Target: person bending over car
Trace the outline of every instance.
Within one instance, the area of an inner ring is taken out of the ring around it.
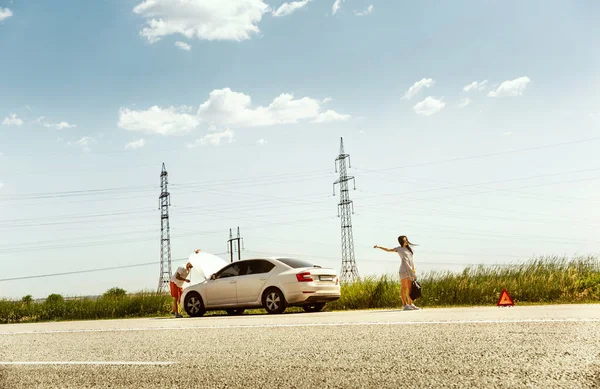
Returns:
[[[174,299],[173,313],[176,318],[180,318],[184,317],[179,313],[179,301],[182,295],[184,282],[188,283],[191,281],[187,278],[193,265],[188,261],[185,266],[178,267],[176,271],[171,278],[170,283],[170,291],[171,295]],[[196,250],[197,254],[200,250]]]

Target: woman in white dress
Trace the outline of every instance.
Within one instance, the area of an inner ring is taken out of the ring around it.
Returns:
[[[405,310],[418,310],[419,308],[415,306],[410,296],[410,293],[412,285],[412,281],[416,280],[416,274],[413,257],[412,243],[408,239],[406,236],[403,235],[398,237],[399,246],[391,249],[376,245],[373,247],[389,252],[396,252],[400,257],[401,262],[399,270],[399,273],[401,285],[400,296]]]

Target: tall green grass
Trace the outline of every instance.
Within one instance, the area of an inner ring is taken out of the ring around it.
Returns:
[[[495,305],[502,290],[506,288],[515,303],[571,303],[600,301],[600,261],[594,256],[572,258],[546,257],[532,260],[524,264],[509,266],[472,266],[461,272],[432,272],[418,277],[422,287],[422,297],[415,303],[420,306],[462,306]],[[98,298],[87,298],[65,299],[59,295],[52,294],[42,302],[35,302],[29,295],[18,301],[0,300],[0,323],[15,323],[62,320],[81,320],[163,316],[170,315],[172,300],[168,294],[158,294],[151,292],[128,294],[122,289],[114,288]],[[342,296],[338,301],[328,304],[327,310],[340,310],[401,307],[398,277],[383,276],[367,278],[355,283],[342,286]],[[298,311],[296,307],[289,311]]]
[[[108,319],[140,317],[163,316],[172,310],[172,300],[169,295],[149,292],[142,292],[133,294],[117,296],[105,295],[99,298],[78,298],[65,300],[62,296],[54,294],[49,296],[44,302],[36,302],[25,299],[18,301],[12,301],[4,300],[0,301],[0,324],[47,321]]]
[[[492,305],[496,304],[502,291],[505,287],[515,303],[561,303],[600,302],[600,262],[595,255],[571,259],[556,257],[545,257],[532,260],[523,264],[506,266],[473,266],[465,268],[463,272],[431,272],[422,276],[418,275],[418,280],[422,286],[422,296],[415,303],[421,306],[447,306]],[[378,278],[373,277],[364,279],[359,282],[342,286],[342,297],[337,301],[329,305],[329,309],[360,309],[401,307],[399,281],[397,277],[382,276]]]

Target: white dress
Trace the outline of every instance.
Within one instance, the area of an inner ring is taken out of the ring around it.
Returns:
[[[416,275],[413,269],[414,265],[413,256],[411,252],[407,248],[398,246],[394,250],[399,254],[401,261],[399,272],[400,279],[408,278],[412,281],[416,279]]]

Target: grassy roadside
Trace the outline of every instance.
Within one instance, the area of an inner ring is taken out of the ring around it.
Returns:
[[[571,259],[556,257],[546,257],[532,260],[523,264],[511,266],[474,266],[465,268],[463,272],[433,272],[417,277],[422,286],[422,296],[418,301],[418,306],[429,307],[438,307],[488,305],[495,305],[502,290],[506,288],[514,302],[520,304],[583,303],[600,301],[600,261],[595,255]],[[383,276],[379,278],[367,278],[358,283],[342,287],[342,298],[329,305],[329,309],[352,309],[401,307],[397,277]]]
[[[532,304],[585,303],[600,301],[600,262],[596,255],[571,259],[555,257],[536,258],[524,264],[512,266],[471,266],[460,272],[432,272],[419,277],[423,290],[423,296],[416,303],[423,307],[477,306],[495,305],[502,289],[506,287],[516,304],[528,305]],[[84,320],[166,316],[170,314],[172,300],[168,294],[158,295],[152,292],[127,294],[123,289],[113,288],[97,299],[88,298],[66,299],[59,295],[51,295],[43,302],[34,302],[29,295],[20,300],[0,300],[0,324],[66,320]],[[326,310],[339,310],[395,308],[401,307],[398,278],[387,276],[366,278],[356,283],[342,286],[342,296],[338,301],[328,304]],[[260,309],[249,313],[263,313]],[[222,312],[209,312],[208,316]]]

